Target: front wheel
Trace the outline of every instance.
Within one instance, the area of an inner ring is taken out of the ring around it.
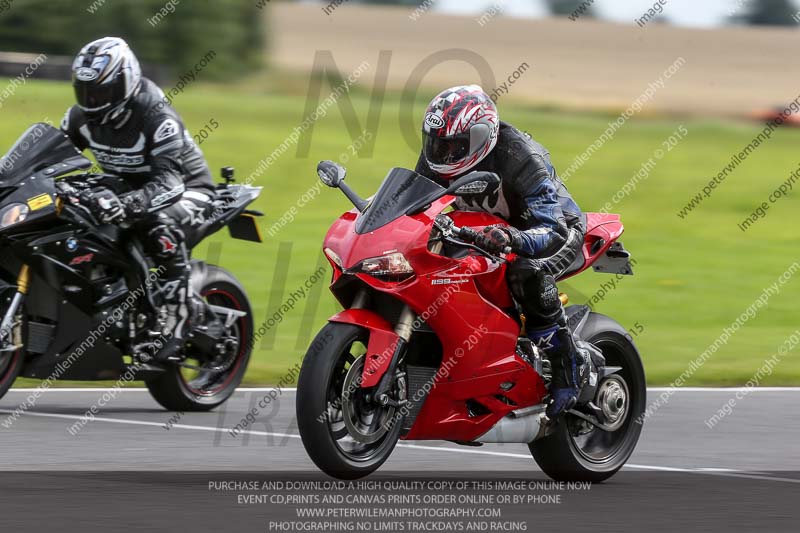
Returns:
[[[357,479],[373,473],[389,458],[398,440],[401,427],[396,408],[376,406],[369,398],[370,389],[361,388],[360,383],[369,337],[369,331],[353,325],[330,322],[320,331],[305,357],[298,380],[296,407],[299,432],[306,451],[315,464],[327,474],[340,479]],[[405,391],[394,390],[395,396],[404,395]]]
[[[25,348],[20,348],[14,351],[10,351],[0,352],[0,399],[4,396],[12,386],[24,366],[25,352]]]
[[[4,396],[12,386],[24,366],[26,350],[24,346],[12,351],[0,351],[0,399]],[[7,342],[12,346],[15,344],[23,344],[23,339],[27,337],[27,321],[23,313],[17,317],[18,322],[11,333],[12,338]],[[0,320],[6,313],[8,308],[0,307]]]
[[[646,401],[646,381],[640,355],[625,329],[609,317],[592,312],[580,334],[581,339],[594,344],[602,353],[609,367],[621,367],[620,371],[608,377],[599,383],[598,391],[607,405],[609,397],[613,397],[614,403],[611,408],[624,415],[612,425],[613,431],[602,430],[570,414],[565,414],[552,435],[529,444],[530,450],[536,462],[547,475],[558,481],[578,481],[601,482],[613,476],[629,459],[638,441],[642,428],[641,417],[644,412]]]
[[[231,340],[233,348],[224,361],[216,361],[211,365],[189,358],[184,361],[186,366],[176,366],[168,368],[163,374],[146,382],[147,387],[155,400],[168,410],[181,412],[194,411],[208,411],[220,405],[230,398],[241,383],[247,368],[253,346],[253,325],[252,310],[244,289],[232,274],[221,268],[208,264],[205,276],[196,291],[210,304],[243,312],[247,314],[226,326],[225,337]]]

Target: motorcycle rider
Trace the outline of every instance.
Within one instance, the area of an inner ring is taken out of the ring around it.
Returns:
[[[478,85],[452,87],[437,95],[428,106],[423,125],[423,148],[415,171],[443,185],[472,171],[495,172],[501,179],[500,190],[457,198],[456,209],[488,212],[507,221],[509,226],[490,226],[479,232],[476,244],[493,253],[498,253],[510,246],[519,257],[508,267],[507,278],[510,289],[525,315],[526,334],[551,360],[553,375],[546,414],[552,421],[577,402],[583,358],[567,325],[566,318],[555,282],[556,277],[567,269],[581,252],[585,229],[584,217],[554,169],[549,153],[543,146],[509,124],[500,121],[495,104]]]
[[[104,172],[122,179],[92,191],[81,200],[105,224],[129,224],[143,242],[147,254],[167,269],[159,282],[163,302],[166,306],[171,339],[156,355],[156,360],[165,361],[178,354],[187,333],[185,325],[198,314],[199,299],[190,294],[188,281],[191,267],[189,262],[190,250],[199,241],[198,229],[211,214],[214,188],[210,171],[202,153],[186,129],[179,115],[169,104],[162,90],[142,75],[138,60],[126,42],[117,37],[107,37],[88,43],[77,55],[72,66],[73,83],[77,104],[67,111],[60,127],[80,150],[90,149]]]

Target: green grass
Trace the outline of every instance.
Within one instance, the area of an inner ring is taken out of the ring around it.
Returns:
[[[798,257],[796,192],[771,207],[767,216],[744,234],[736,225],[798,166],[800,130],[782,129],[757,151],[684,221],[675,213],[761,129],[756,123],[650,117],[631,120],[568,181],[569,189],[586,212],[601,208],[681,123],[690,133],[614,210],[622,214],[626,229],[624,243],[637,259],[636,276],[624,279],[596,308],[632,328],[637,321],[645,330],[635,338],[643,356],[650,384],[669,384]],[[196,86],[177,98],[176,105],[191,130],[198,131],[212,118],[221,125],[202,146],[213,168],[234,165],[241,181],[302,121],[306,93],[283,89],[273,82],[266,93],[253,82],[236,87]],[[331,222],[350,206],[340,193],[326,189],[297,213],[296,219],[263,245],[232,241],[223,233],[200,245],[194,254],[203,259],[221,243],[221,265],[235,273],[249,289],[258,323],[280,305],[321,263],[321,242]],[[731,385],[744,383],[800,324],[797,308],[800,280],[792,280],[687,382],[692,385]],[[265,231],[316,184],[315,165],[320,159],[336,159],[351,144],[339,109],[334,107],[315,126],[308,157],[298,157],[294,146],[255,181],[265,189],[256,207],[268,214],[262,221]],[[319,306],[298,305],[274,331],[274,338],[256,350],[245,382],[252,384],[276,383],[301,358],[314,333],[337,308],[323,281],[314,287],[320,292]],[[614,114],[580,114],[530,108],[501,101],[502,118],[527,131],[550,149],[557,168],[564,169],[598,137]],[[391,93],[384,103],[373,155],[349,160],[349,183],[365,196],[372,194],[390,166],[413,166],[418,152],[405,142],[398,126],[399,98]],[[68,84],[31,81],[3,105],[0,146],[8,147],[28,124],[48,117],[57,123],[72,99]],[[800,363],[796,354],[789,354],[762,385],[790,385],[800,383]],[[564,285],[575,302],[584,301],[610,277],[590,272]],[[353,102],[363,128],[369,105],[368,95],[353,92]],[[278,294],[272,279],[279,265],[289,269],[283,294]],[[279,247],[291,247],[288,264],[278,265]],[[415,121],[421,117],[426,93],[414,108]]]

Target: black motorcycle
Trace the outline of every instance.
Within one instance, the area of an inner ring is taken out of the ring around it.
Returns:
[[[92,166],[62,132],[46,124],[37,124],[28,129],[0,162],[0,398],[6,393],[18,376],[48,380],[144,380],[153,397],[166,409],[180,411],[209,411],[229,398],[243,379],[253,347],[253,317],[246,291],[232,274],[216,266],[193,260],[190,280],[199,310],[181,353],[167,362],[157,362],[155,356],[172,334],[158,276],[164,269],[145,256],[141,242],[127,228],[100,224],[82,199],[94,189],[114,177],[84,173]],[[217,185],[213,213],[200,230],[204,238],[227,226],[233,238],[261,242],[255,217],[262,214],[246,209],[260,194],[261,188],[233,184],[233,169],[223,169],[224,184]]]

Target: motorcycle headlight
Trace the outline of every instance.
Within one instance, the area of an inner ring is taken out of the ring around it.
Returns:
[[[20,203],[16,203],[7,206],[0,211],[0,229],[4,229],[13,225],[23,222],[27,217],[30,211],[29,207],[27,205]]]
[[[326,247],[323,251],[328,258],[330,260],[340,268],[343,268],[343,264],[341,258],[331,249]]]
[[[414,271],[402,253],[397,252],[381,256],[362,260],[359,264],[352,268],[351,272],[363,273],[387,281],[402,281],[409,278],[414,275]]]

